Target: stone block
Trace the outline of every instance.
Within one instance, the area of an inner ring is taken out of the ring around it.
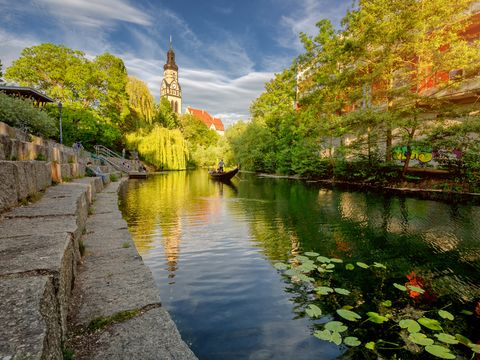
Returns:
[[[10,139],[9,143],[10,143],[9,153],[10,153],[8,158],[6,160],[19,160],[18,147],[19,140],[15,139]]]
[[[61,159],[61,155],[60,148],[54,145],[53,144],[50,148],[49,146],[49,153],[51,157],[52,158],[48,160],[55,161],[60,164],[61,163],[62,163]]]
[[[41,235],[19,236],[7,238],[3,238],[0,244],[0,277],[15,274],[43,272],[47,272],[54,277],[55,294],[58,302],[62,327],[62,334],[66,334],[68,309],[71,296],[71,292],[76,274],[76,265],[77,261],[75,255],[74,242],[71,235],[66,233],[55,233],[50,235]],[[41,231],[42,234],[47,232]]]
[[[62,180],[71,179],[72,177],[71,173],[70,164],[66,163],[62,163],[61,165],[60,163],[61,170],[61,174]]]
[[[17,186],[15,179],[16,168],[13,162],[9,161],[0,161],[0,213],[18,204]]]
[[[51,166],[49,163],[42,161],[33,161],[32,163],[34,167],[36,181],[36,185],[37,191],[40,191],[45,189],[50,186],[51,186],[52,182],[52,177]]]
[[[13,163],[15,167],[15,179],[17,190],[17,196],[18,200],[24,199],[38,191],[37,190],[37,183],[35,167],[33,163],[29,161],[18,161]]]
[[[51,359],[58,360],[62,359],[61,348],[61,330],[52,276],[34,276],[18,278],[4,278],[0,279],[0,325],[0,359],[29,359],[36,360]]]
[[[74,184],[84,185],[86,188],[87,194],[86,192],[88,202],[91,204],[94,200],[96,196],[96,193],[101,191],[102,182],[100,178],[94,177],[85,177],[78,179],[76,179],[71,183]],[[100,184],[100,186],[97,185]]]
[[[123,323],[116,324],[102,334],[96,344],[95,354],[92,359],[104,360],[113,359],[117,360],[138,359],[150,360],[161,359],[176,359],[193,360],[197,358],[187,345],[183,342],[179,333],[174,323],[167,312],[161,308],[154,308],[137,317],[131,319]]]

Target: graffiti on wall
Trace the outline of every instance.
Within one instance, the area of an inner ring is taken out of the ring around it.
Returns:
[[[451,150],[434,150],[429,147],[411,146],[411,160],[417,160],[422,163],[427,163],[433,160],[438,159],[450,159],[454,158],[458,159],[462,157],[463,154],[461,150],[457,149]],[[392,149],[393,157],[396,160],[404,161],[407,157],[407,146],[397,146]]]

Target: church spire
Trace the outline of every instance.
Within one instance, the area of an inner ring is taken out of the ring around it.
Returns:
[[[178,71],[178,67],[175,62],[175,54],[173,50],[172,43],[172,38],[170,34],[170,47],[167,53],[167,61],[165,65],[164,66],[164,70],[171,69],[177,71]]]

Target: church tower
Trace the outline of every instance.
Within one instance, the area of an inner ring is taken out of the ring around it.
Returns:
[[[167,53],[167,61],[164,67],[164,77],[162,81],[161,88],[161,97],[166,97],[169,101],[171,105],[172,110],[177,114],[181,114],[182,100],[182,96],[181,89],[180,85],[178,81],[178,67],[175,61],[175,55],[172,46],[172,41],[170,36],[170,47]]]

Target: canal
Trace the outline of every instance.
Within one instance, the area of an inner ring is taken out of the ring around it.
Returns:
[[[299,182],[281,179],[262,179],[242,172],[228,185],[211,181],[203,171],[161,173],[144,180],[130,180],[121,195],[120,206],[138,250],[153,274],[160,291],[163,306],[169,311],[184,339],[200,359],[336,359],[347,351],[346,347],[317,339],[312,335],[317,325],[332,318],[330,314],[314,321],[305,315],[305,307],[311,297],[304,288],[293,283],[273,266],[277,261],[287,262],[303,252],[312,252],[350,262],[381,263],[389,269],[380,276],[382,284],[389,282],[404,284],[409,281],[427,290],[430,303],[460,311],[467,308],[471,320],[461,320],[471,326],[475,304],[480,298],[480,207],[385,196],[377,194],[323,189]],[[371,287],[376,277],[367,272],[347,271],[345,282],[355,281],[366,288],[364,298],[378,296],[378,288]],[[462,329],[465,335],[475,336],[473,329]],[[410,306],[420,300],[412,298]],[[395,296],[389,292],[384,298]]]

